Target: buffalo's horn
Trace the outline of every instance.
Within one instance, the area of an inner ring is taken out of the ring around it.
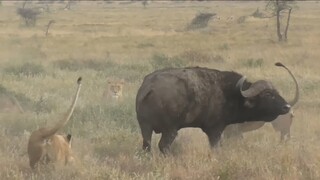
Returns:
[[[242,78],[238,80],[237,84],[236,85],[237,88],[240,88],[241,91],[242,89],[243,84],[246,79],[246,76],[242,76]]]
[[[261,92],[266,89],[274,89],[273,85],[270,82],[262,80],[260,80],[256,82],[251,85],[249,89],[242,91],[242,85],[239,87],[241,87],[240,89],[242,96],[247,98],[248,97],[253,97],[257,95]]]

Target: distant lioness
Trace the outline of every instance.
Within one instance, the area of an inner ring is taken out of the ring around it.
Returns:
[[[124,80],[109,80],[107,86],[107,87],[103,94],[104,99],[112,100],[116,100],[117,101],[122,98],[123,87],[124,85]]]
[[[71,135],[64,136],[56,134],[58,130],[62,128],[68,121],[73,113],[79,94],[81,87],[81,77],[79,77],[77,81],[78,87],[72,103],[64,118],[57,123],[54,127],[50,128],[45,127],[37,130],[31,133],[28,144],[28,149],[29,163],[31,168],[34,169],[38,163],[38,162],[43,163],[49,163],[49,162],[62,164],[66,164],[74,160],[71,149]]]

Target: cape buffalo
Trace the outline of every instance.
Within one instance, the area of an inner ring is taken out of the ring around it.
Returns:
[[[280,133],[280,141],[283,141],[286,137],[288,141],[290,138],[290,128],[294,117],[292,107],[298,102],[299,98],[299,86],[297,82],[297,81],[292,73],[287,67],[280,63],[278,63],[275,65],[285,68],[289,73],[293,80],[295,84],[295,96],[292,100],[287,103],[289,103],[291,107],[291,111],[290,112],[286,114],[280,115],[274,120],[271,123],[275,131],[279,131]],[[224,137],[228,138],[234,136],[243,137],[242,134],[243,133],[255,130],[263,126],[266,123],[263,121],[257,121],[253,122],[248,122],[237,124],[233,124],[228,126],[224,131]]]
[[[207,135],[212,148],[220,141],[221,134],[226,126],[230,124],[241,123],[247,121],[263,121],[270,122],[280,115],[290,112],[290,106],[283,98],[269,81],[261,80],[252,83],[246,80],[246,77],[238,73],[231,71],[221,71],[213,69],[198,67],[188,67],[186,68],[170,68],[159,70],[147,75],[138,91],[136,98],[136,112],[143,139],[143,144],[142,148],[147,151],[151,151],[151,139],[153,131],[156,133],[163,133],[158,145],[161,152],[166,153],[176,136],[179,129],[187,127],[196,127],[201,128]]]

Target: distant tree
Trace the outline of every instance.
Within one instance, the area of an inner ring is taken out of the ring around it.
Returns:
[[[65,10],[70,10],[71,9],[71,5],[74,4],[75,4],[76,0],[67,0],[67,3],[64,9]]]
[[[32,0],[24,0],[22,3],[22,7],[18,8],[17,9],[17,13],[24,21],[26,26],[35,26],[39,15],[45,10],[47,10],[47,12],[49,12],[49,8],[48,5],[45,9],[45,7],[27,7],[27,5],[30,6],[32,2]],[[49,2],[50,1],[43,1],[45,4]],[[41,0],[40,1],[37,3],[41,3]]]
[[[49,33],[49,29],[54,22],[55,24],[55,20],[50,20],[48,23],[46,30],[45,36],[47,37]]]
[[[37,17],[40,13],[40,12],[34,9],[26,8],[18,8],[17,10],[17,14],[21,16],[25,22],[26,26],[35,26],[37,18]]]
[[[38,9],[26,8],[25,7],[28,1],[29,0],[25,0],[22,5],[22,7],[17,9],[17,14],[21,16],[25,22],[26,26],[35,26],[38,15],[41,13]]]
[[[143,0],[142,3],[144,7],[145,9],[148,4],[148,0]]]
[[[71,6],[71,1],[69,0],[66,5],[64,9],[65,10],[70,10]]]
[[[290,20],[290,18],[292,10],[292,6],[293,0],[269,0],[269,2],[267,4],[266,8],[272,11],[273,12],[275,17],[276,17],[277,27],[277,32],[278,40],[281,41],[287,41],[287,36]],[[283,31],[282,33],[281,29],[282,25],[281,24],[281,18],[283,14],[285,14],[287,13],[286,25],[284,30]]]

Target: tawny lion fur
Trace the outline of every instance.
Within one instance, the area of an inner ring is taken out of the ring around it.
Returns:
[[[74,160],[71,149],[71,135],[64,136],[56,134],[58,130],[65,126],[66,123],[68,122],[72,115],[78,98],[81,87],[81,77],[77,79],[78,87],[72,103],[64,118],[61,120],[54,126],[50,128],[47,127],[41,128],[31,133],[28,144],[28,149],[29,163],[31,168],[34,169],[39,163],[44,164],[51,162],[57,164],[66,164]]]

